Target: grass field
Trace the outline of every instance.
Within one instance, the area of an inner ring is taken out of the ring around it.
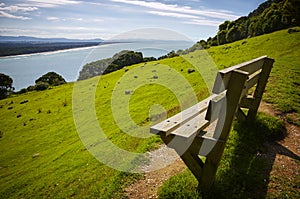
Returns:
[[[70,197],[81,198],[117,198],[124,197],[122,188],[142,175],[128,173],[115,170],[98,161],[90,154],[81,141],[77,132],[78,128],[78,122],[83,122],[84,131],[88,131],[90,122],[96,120],[109,140],[116,146],[127,151],[142,153],[157,146],[160,140],[157,136],[148,137],[147,133],[153,117],[164,110],[168,116],[172,115],[204,98],[209,95],[208,91],[211,86],[212,76],[202,78],[198,72],[188,73],[188,70],[199,66],[202,70],[201,74],[211,74],[216,70],[204,67],[212,63],[208,56],[205,61],[199,61],[206,51],[197,51],[184,56],[145,63],[127,67],[128,71],[122,70],[101,77],[97,77],[77,83],[71,83],[40,92],[31,92],[16,96],[0,101],[0,130],[3,134],[0,140],[0,196],[4,198],[30,198],[37,197],[66,198]],[[264,98],[286,114],[290,122],[299,125],[300,97],[299,83],[300,75],[299,59],[300,45],[300,33],[288,34],[286,29],[275,33],[240,41],[222,46],[214,47],[207,51],[219,69],[223,68],[264,55],[274,58],[275,62]],[[238,162],[240,154],[236,152],[239,146],[245,147],[242,151],[250,154],[249,159],[243,160],[246,165],[240,169],[252,169],[250,180],[240,189],[245,189],[244,194],[250,194],[252,190],[256,190],[264,186],[258,186],[247,193],[246,188],[256,181],[255,171],[264,163],[250,161],[254,156],[254,151],[250,151],[245,146],[247,139],[239,137],[240,126],[236,124],[223,159],[217,178],[219,183],[216,187],[216,193],[226,192],[235,194],[237,189],[231,189],[237,184],[232,184],[233,178],[223,177],[232,173],[232,162]],[[189,195],[198,196],[195,190],[195,180],[188,171],[171,179],[161,190],[167,190],[165,197],[170,196],[186,186],[190,187]],[[262,114],[258,123],[260,128],[253,130],[266,130],[272,133],[281,129],[280,122]],[[268,137],[264,137],[254,147],[260,147],[262,142]],[[243,181],[247,176],[247,171],[243,175],[237,182]],[[73,112],[84,110],[81,114],[73,116]],[[256,138],[255,133],[249,142],[254,143]],[[131,95],[126,95],[125,90],[131,91]],[[255,164],[252,168],[246,167],[251,163]],[[94,102],[93,111],[88,110]],[[24,99],[29,102],[20,104]],[[134,134],[126,134],[127,130]]]

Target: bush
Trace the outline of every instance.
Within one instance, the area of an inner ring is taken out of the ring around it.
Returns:
[[[55,86],[62,85],[60,84],[65,84],[66,82],[64,78],[60,75],[54,72],[49,72],[47,73],[41,77],[36,80],[35,81],[36,85],[39,81],[40,82],[48,83],[48,85]]]
[[[40,81],[42,82],[37,82],[35,86],[35,89],[34,90],[40,91],[45,90],[49,87],[49,83],[45,82]]]
[[[21,90],[16,93],[18,94],[22,94],[27,92],[28,90],[26,88],[22,88]]]
[[[154,57],[145,57],[144,60],[144,62],[156,61],[157,59]]]
[[[7,75],[0,73],[0,99],[3,99],[10,95],[11,93],[14,89],[12,86],[13,82],[13,79]]]
[[[28,86],[27,89],[27,91],[31,91],[35,90],[35,86]]]

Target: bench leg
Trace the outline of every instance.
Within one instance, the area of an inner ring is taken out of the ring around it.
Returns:
[[[197,156],[192,154],[188,151],[182,155],[181,158],[185,163],[190,170],[199,182],[200,182],[201,178],[202,178],[204,162],[203,164],[202,160]]]
[[[243,88],[245,84],[247,77],[247,73],[242,72],[238,71],[233,71],[231,77],[226,95],[227,98],[226,103],[226,108],[222,108],[226,113],[220,116],[214,133],[214,137],[217,141],[213,149],[209,153],[206,157],[206,160],[204,165],[202,178],[200,182],[200,189],[204,192],[208,192],[213,184],[219,163],[221,159],[226,143],[226,141],[229,135],[234,117],[237,110]]]
[[[225,147],[225,143],[217,143],[212,151],[207,155],[206,160],[203,167],[203,172],[199,186],[198,188],[205,193],[209,192],[214,182],[216,174],[222,155],[222,153]]]
[[[270,74],[274,61],[273,59],[266,59],[262,68],[261,76],[257,84],[257,86],[254,93],[254,99],[253,106],[249,111],[247,115],[247,121],[253,121],[255,118],[261,101],[263,94],[264,91]]]

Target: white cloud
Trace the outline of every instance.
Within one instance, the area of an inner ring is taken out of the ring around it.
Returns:
[[[54,28],[58,30],[71,31],[104,31],[107,29],[100,28],[84,27],[80,26],[82,27],[75,27],[71,26],[73,27],[61,26],[56,27]]]
[[[149,11],[148,13],[161,16],[166,16],[170,17],[183,18],[195,19],[199,19],[202,17],[198,16],[185,14],[177,13],[169,12],[153,11]]]
[[[21,11],[22,12],[28,12],[38,10],[38,8],[36,7],[25,7],[17,6],[13,6],[1,7],[6,5],[3,4],[2,6],[0,3],[1,8],[0,6],[0,10],[4,11],[15,12]]]
[[[1,24],[0,27],[0,34],[2,35],[15,36],[35,36],[48,38],[55,37],[75,38],[86,39],[97,38],[101,38],[108,39],[109,38],[114,34],[109,32],[110,30],[98,28],[78,27],[57,26],[53,28],[49,28],[49,26],[40,26],[38,27],[34,26],[30,28],[13,28],[1,27]]]
[[[47,20],[52,21],[58,21],[61,20],[57,17],[47,17]]]
[[[165,11],[182,13],[187,14],[198,15],[207,17],[223,19],[232,20],[238,18],[239,16],[234,15],[227,12],[221,11],[215,10],[217,11],[205,10],[197,10],[190,8],[192,7],[184,6],[179,6],[176,4],[170,5],[172,4],[166,4],[158,2],[136,1],[138,0],[112,0],[110,1],[115,2],[127,4],[139,6],[153,9]]]
[[[81,4],[82,2],[83,1],[67,0],[28,0],[28,2],[30,2],[34,5],[32,6],[40,7],[44,7],[48,8],[55,7],[63,5],[72,5]],[[30,4],[18,4],[21,5],[32,5]]]
[[[82,22],[83,20],[83,18],[68,18],[68,20],[75,21],[77,21]]]
[[[32,19],[27,17],[14,15],[4,12],[5,11],[0,11],[0,17],[8,18],[13,19],[27,20]]]
[[[101,18],[102,19],[98,18],[93,18],[95,19],[91,19],[91,22],[96,22],[94,23],[102,22],[105,20]]]
[[[186,24],[202,25],[209,26],[217,26],[217,27],[222,23],[224,22],[219,21],[209,20],[193,19],[194,20],[183,22]]]

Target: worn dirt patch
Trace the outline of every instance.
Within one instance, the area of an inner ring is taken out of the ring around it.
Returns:
[[[300,128],[297,126],[288,123],[285,119],[286,118],[284,114],[278,110],[274,109],[271,105],[264,102],[262,102],[259,110],[273,116],[278,117],[284,121],[287,133],[286,137],[282,140],[276,142],[267,144],[267,152],[264,156],[272,166],[271,171],[269,175],[269,181],[267,190],[267,194],[271,197],[288,197],[291,192],[293,192],[293,196],[297,192],[300,198],[300,160]]]
[[[158,198],[157,192],[160,186],[168,179],[172,176],[177,174],[183,171],[186,167],[185,165],[175,151],[169,148],[165,145],[162,145],[159,149],[152,152],[148,152],[149,163],[142,166],[141,170],[145,171],[144,178],[125,188],[125,193],[129,198],[134,199],[139,199]]]

